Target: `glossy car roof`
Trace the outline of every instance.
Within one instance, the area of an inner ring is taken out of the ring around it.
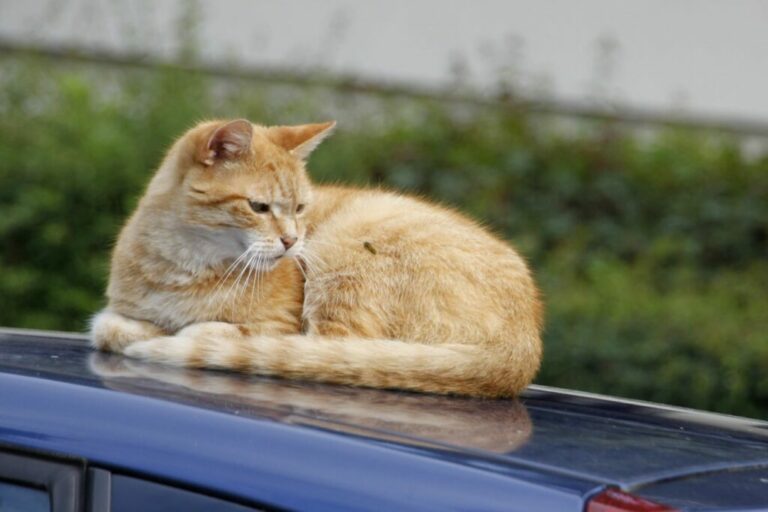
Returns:
[[[355,388],[207,371],[178,369],[90,351],[83,336],[51,333],[0,330],[0,442],[77,455],[96,463],[215,490],[225,495],[280,504],[288,508],[311,502],[315,508],[340,508],[339,495],[363,509],[376,494],[377,505],[404,510],[432,487],[433,506],[457,507],[471,495],[475,509],[481,496],[488,508],[510,509],[510,502],[522,494],[553,505],[576,504],[609,483],[627,489],[666,479],[722,469],[756,467],[768,464],[768,423],[759,421],[534,386],[518,399],[488,400]]]

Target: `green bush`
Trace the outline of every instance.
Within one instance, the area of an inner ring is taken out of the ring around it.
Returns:
[[[281,88],[250,81],[222,81],[168,69],[120,71],[58,65],[45,61],[5,58],[0,79],[0,271],[0,325],[82,331],[89,315],[102,306],[109,251],[119,227],[171,140],[200,118],[246,116],[256,121],[286,123],[341,118],[340,132],[313,155],[310,168],[317,180],[381,185],[425,195],[467,211],[513,241],[531,261],[548,305],[545,362],[537,382],[754,416],[768,413],[768,183],[768,159],[746,159],[737,141],[713,134],[669,129],[642,136],[611,122],[582,123],[577,130],[518,110],[492,109],[419,100],[344,94],[327,88]]]

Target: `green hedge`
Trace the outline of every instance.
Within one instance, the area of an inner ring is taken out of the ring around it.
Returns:
[[[2,325],[82,331],[88,316],[102,305],[108,254],[119,226],[169,143],[196,120],[229,115],[279,123],[341,119],[339,132],[314,155],[310,166],[317,180],[389,186],[422,194],[463,209],[514,241],[534,266],[548,305],[545,364],[537,382],[755,416],[768,412],[768,159],[746,159],[736,141],[712,134],[666,129],[653,134],[635,133],[613,122],[565,124],[516,110],[491,109],[402,98],[355,96],[318,88],[278,88],[255,82],[214,80],[166,69],[121,71],[56,65],[47,61],[5,58],[0,83],[0,288]]]

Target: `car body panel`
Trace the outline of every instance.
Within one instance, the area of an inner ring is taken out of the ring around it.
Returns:
[[[740,471],[730,471],[706,473],[683,479],[672,479],[656,483],[645,487],[638,492],[641,497],[691,512],[699,512],[725,510],[730,512],[745,511],[768,511],[768,467],[747,469]]]
[[[217,372],[173,368],[90,351],[82,336],[0,330],[0,442],[36,449],[75,454],[97,464],[209,490],[222,495],[289,508],[341,509],[354,508],[513,510],[541,509],[580,510],[587,498],[609,485],[633,489],[713,471],[758,468],[768,465],[768,426],[765,422],[534,386],[516,400],[486,400],[345,387]]]
[[[585,499],[602,487],[595,482],[533,471],[479,450],[469,452],[425,439],[404,439],[395,434],[357,429],[293,412],[290,401],[277,408],[277,393],[305,400],[321,400],[325,392],[303,392],[302,384],[291,390],[289,381],[243,382],[239,377],[165,368],[140,364],[131,370],[122,357],[91,353],[81,339],[34,339],[7,336],[0,343],[0,444],[78,456],[97,466],[169,482],[250,503],[290,509],[337,510],[530,510],[538,506],[560,510],[581,510]],[[255,394],[249,401],[246,391]]]

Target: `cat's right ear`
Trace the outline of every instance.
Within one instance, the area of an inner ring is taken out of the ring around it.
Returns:
[[[253,134],[253,127],[251,123],[244,119],[240,119],[223,124],[215,129],[199,149],[197,155],[198,161],[204,165],[211,166],[220,161],[237,158],[248,152],[251,146]]]

